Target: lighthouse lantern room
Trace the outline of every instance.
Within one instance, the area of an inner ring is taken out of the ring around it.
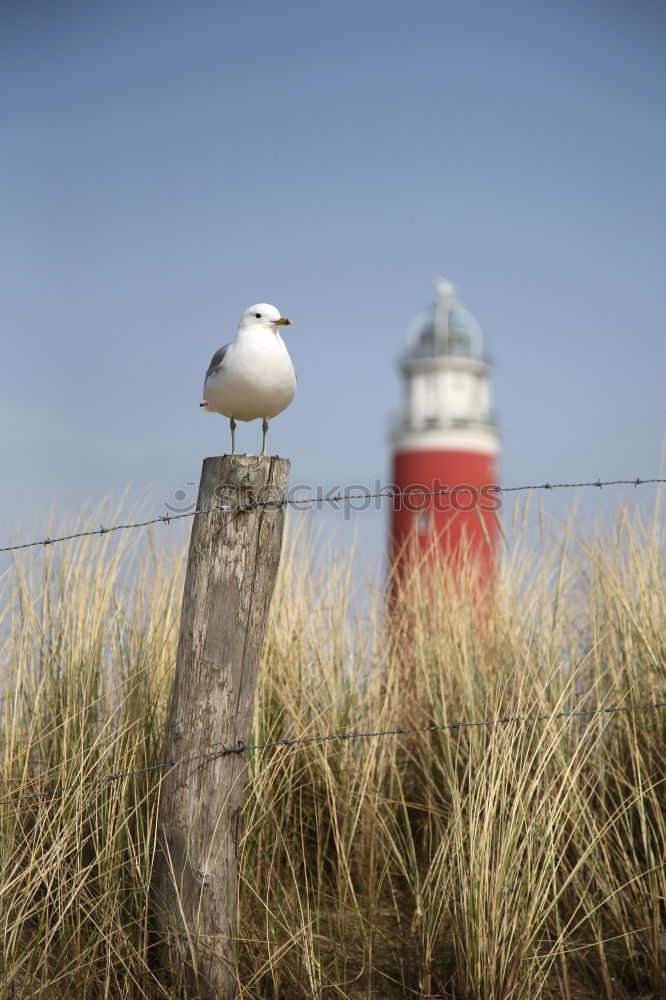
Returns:
[[[401,414],[393,433],[393,482],[398,491],[415,495],[394,499],[391,536],[393,561],[400,578],[413,554],[443,551],[448,558],[460,556],[468,548],[485,574],[492,570],[499,497],[490,487],[496,485],[499,434],[492,408],[490,384],[490,365],[484,353],[480,326],[457,299],[455,287],[447,280],[437,278],[435,302],[415,319],[410,332],[409,343],[400,365],[404,381],[404,400]],[[453,494],[424,497],[418,493],[455,490]]]

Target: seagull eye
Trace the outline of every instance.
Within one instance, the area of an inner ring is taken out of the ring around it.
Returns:
[[[261,315],[262,314],[259,313],[255,314],[255,318],[259,319],[260,317],[261,319]]]

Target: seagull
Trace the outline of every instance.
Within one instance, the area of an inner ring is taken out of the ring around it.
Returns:
[[[275,306],[265,303],[260,303],[251,306],[243,312],[234,340],[221,348],[214,354],[206,374],[203,392],[204,401],[199,405],[205,410],[222,414],[230,419],[232,454],[236,454],[235,443],[236,420],[249,421],[262,418],[263,439],[261,455],[265,456],[268,421],[283,411],[292,402],[296,389],[296,376],[290,356],[280,334],[280,328],[291,325],[291,320],[283,317]]]

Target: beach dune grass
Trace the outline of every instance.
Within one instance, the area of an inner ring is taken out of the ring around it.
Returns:
[[[239,937],[235,951],[240,997],[270,1000],[441,996],[469,1000],[531,1000],[535,998],[654,998],[666,996],[666,710],[647,710],[305,743],[247,753],[241,860]],[[72,786],[67,792],[0,806],[0,996],[129,1000],[181,995],[178,980],[167,988],[152,975],[148,899],[155,840],[161,742],[180,613],[183,557],[127,532],[21,555],[4,577],[0,627],[4,693],[0,750],[2,799]],[[573,520],[533,537],[519,525],[494,586],[480,596],[464,566],[458,578],[441,566],[436,588],[417,572],[388,613],[383,589],[367,590],[358,607],[352,554],[325,552],[294,525],[289,531],[265,645],[251,741],[257,742],[570,712],[579,708],[659,702],[666,697],[664,559],[660,512],[643,520],[629,508],[607,531],[586,531]],[[96,781],[129,770],[143,773]]]

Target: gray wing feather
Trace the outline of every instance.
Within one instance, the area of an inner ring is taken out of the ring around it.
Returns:
[[[206,373],[206,379],[211,375],[217,372],[222,368],[225,355],[230,345],[228,344],[218,350],[213,356]]]

